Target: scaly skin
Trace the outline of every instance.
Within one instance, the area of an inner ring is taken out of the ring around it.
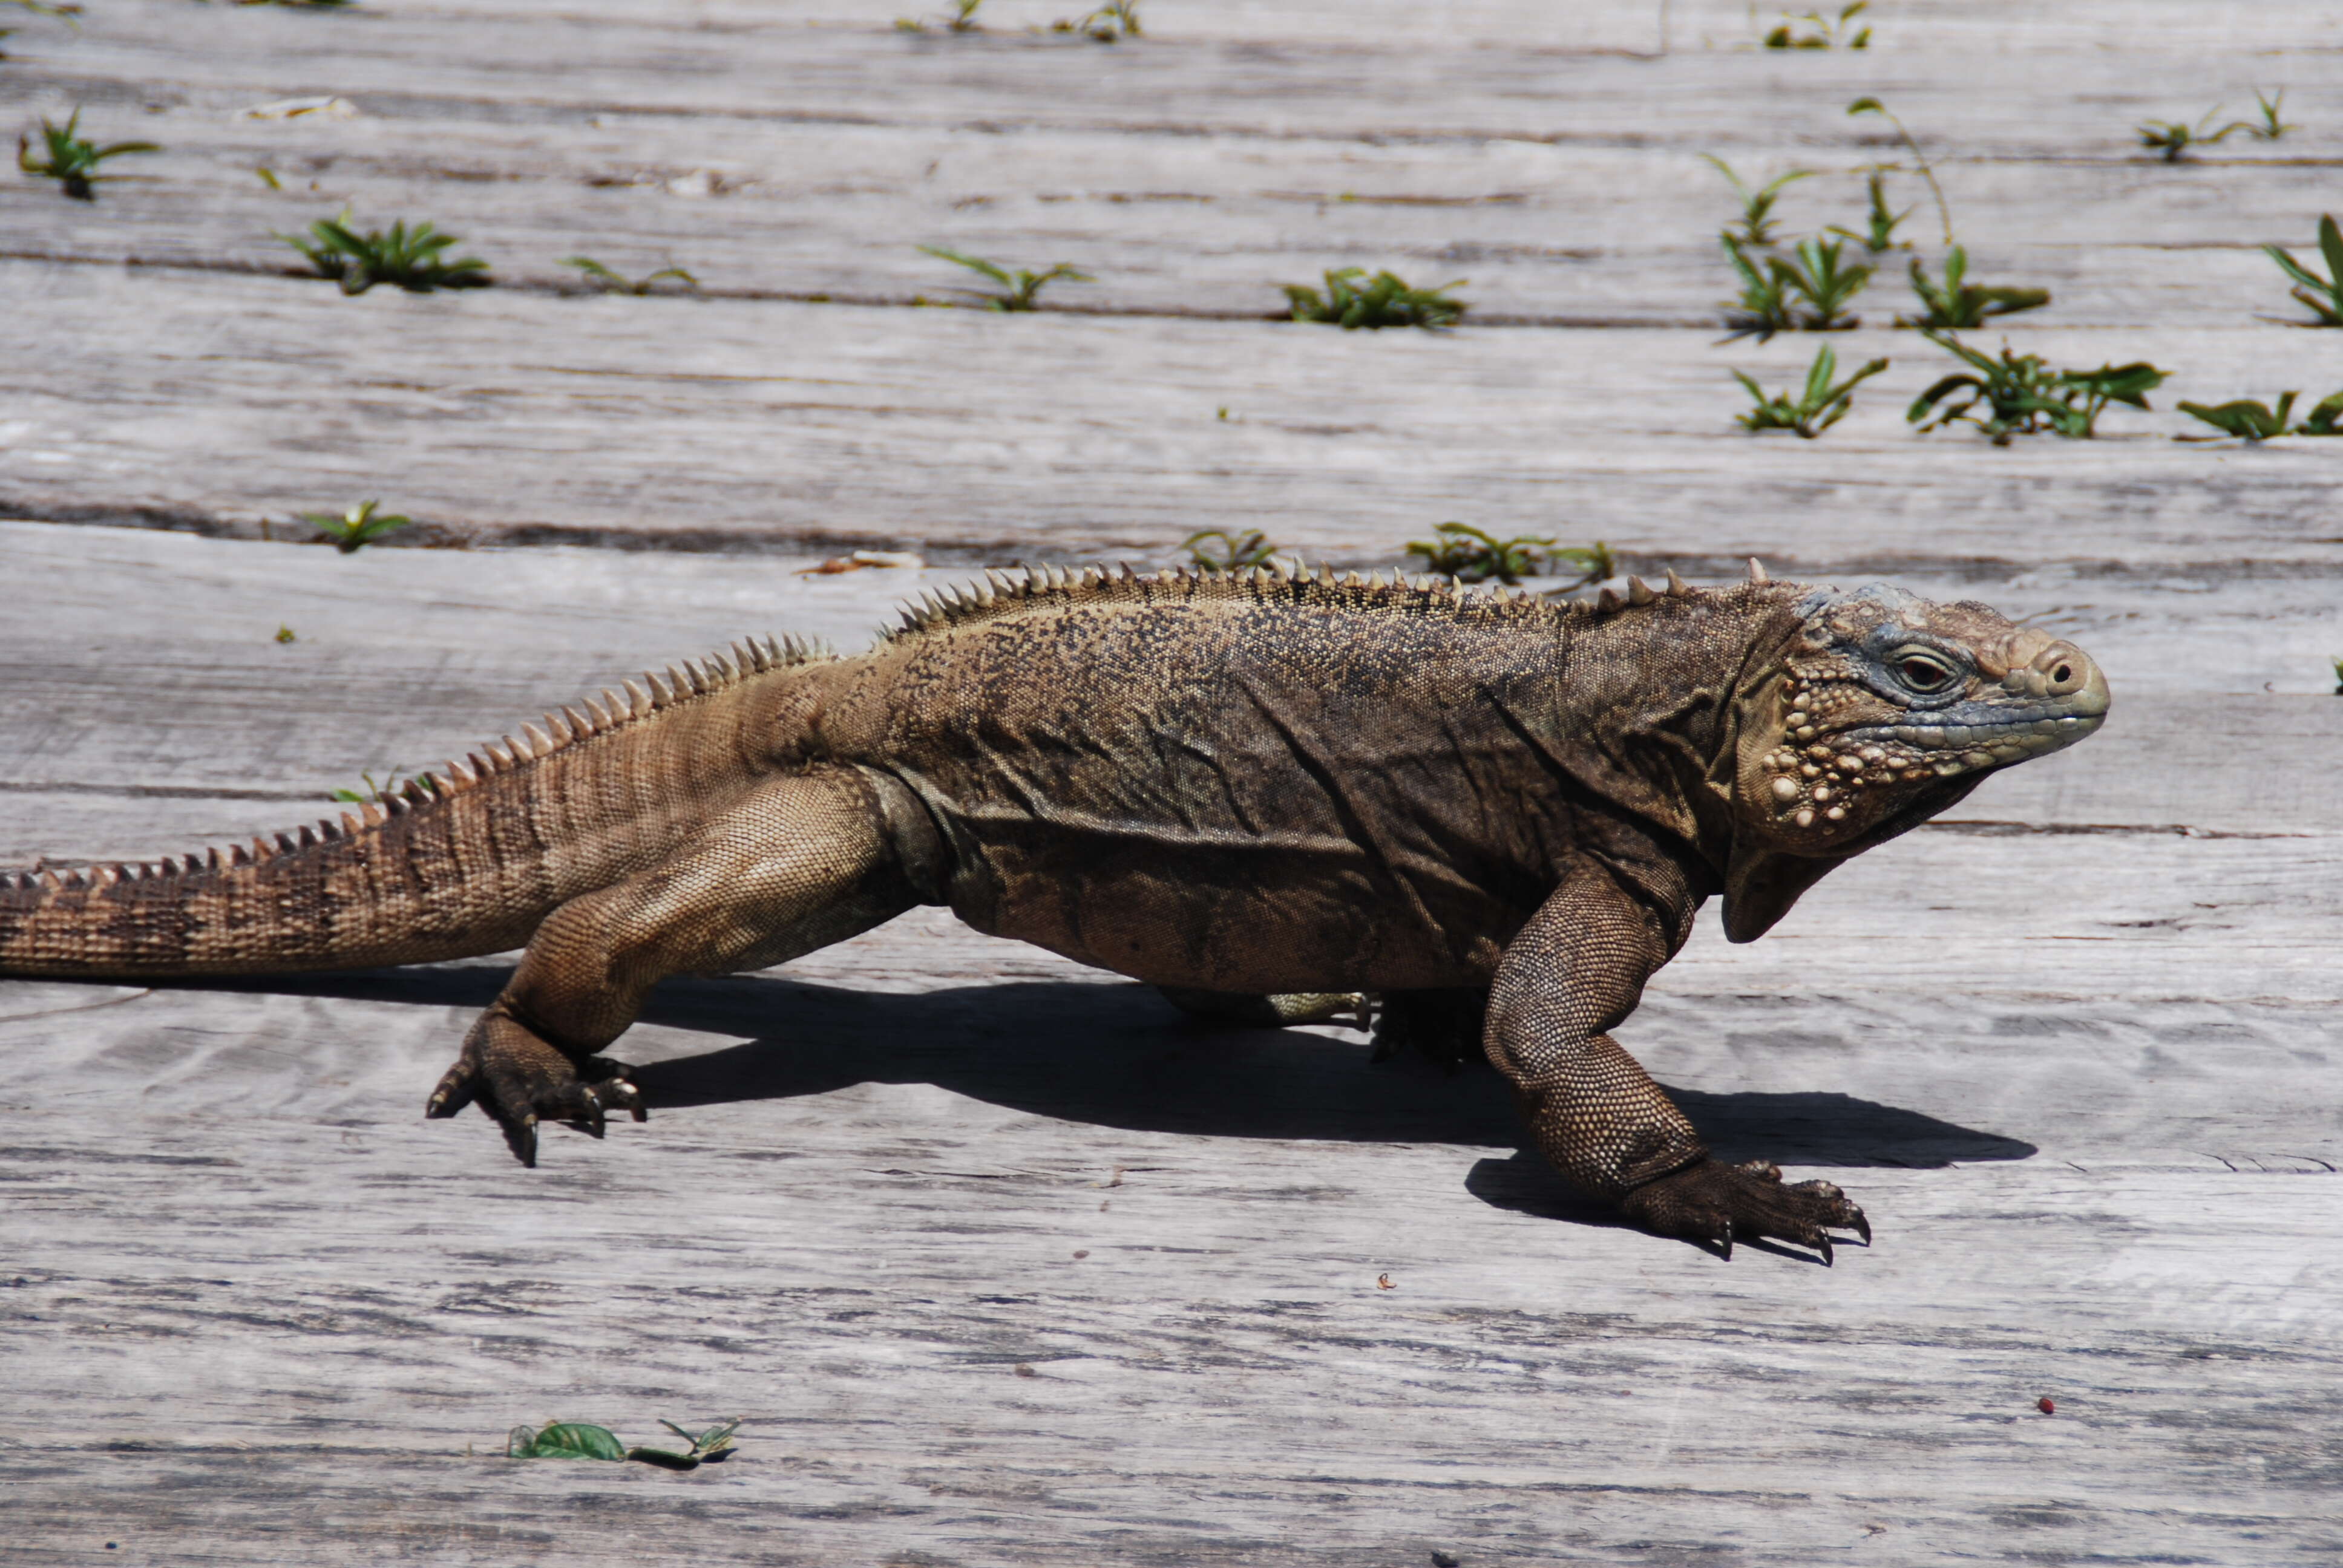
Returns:
[[[1716,894],[1733,940],[1760,936],[1833,866],[1952,805],[1986,773],[2090,734],[2107,709],[2104,678],[2081,651],[1973,604],[1934,605],[1882,587],[1848,594],[1764,581],[1697,592],[1677,582],[1565,609],[1523,597],[1262,574],[1135,576],[1041,571],[932,602],[869,652],[838,659],[760,644],[561,717],[405,799],[252,854],[0,882],[0,973],[122,979],[421,962],[528,945],[521,963],[428,1101],[435,1117],[478,1101],[533,1164],[538,1121],[644,1113],[623,1067],[602,1057],[664,975],[764,968],[870,928],[920,902],[947,904],[970,925],[1156,984],[1197,1010],[1282,1020],[1385,997],[1386,1036],[1452,1060],[1471,1039],[1513,1083],[1537,1143],[1572,1181],[1654,1230],[1720,1245],[1764,1234],[1830,1251],[1829,1228],[1869,1229],[1837,1188],[1711,1160],[1694,1128],[1610,1036]]]

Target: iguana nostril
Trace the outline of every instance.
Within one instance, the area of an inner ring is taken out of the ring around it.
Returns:
[[[2062,663],[2054,670],[2052,678],[2056,682],[2063,684],[2071,679],[2071,666]]]

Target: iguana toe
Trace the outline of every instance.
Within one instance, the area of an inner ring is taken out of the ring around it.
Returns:
[[[1835,1257],[1829,1229],[1853,1230],[1867,1245],[1872,1238],[1867,1219],[1836,1185],[1820,1180],[1785,1185],[1778,1167],[1763,1160],[1737,1165],[1708,1161],[1641,1185],[1628,1193],[1621,1205],[1629,1217],[1658,1232],[1713,1242],[1730,1259],[1734,1239],[1776,1238],[1815,1249],[1827,1266]]]
[[[481,1018],[467,1039],[458,1060],[447,1070],[426,1103],[427,1118],[450,1117],[475,1101],[499,1124],[515,1156],[528,1167],[536,1164],[538,1123],[544,1120],[563,1121],[592,1136],[602,1137],[608,1112],[620,1110],[638,1121],[647,1120],[647,1111],[628,1065],[601,1056],[575,1060],[508,1015],[493,1010]]]

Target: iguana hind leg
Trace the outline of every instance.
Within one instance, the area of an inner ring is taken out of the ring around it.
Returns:
[[[1617,1203],[1629,1217],[1654,1231],[1719,1244],[1729,1259],[1735,1238],[1778,1237],[1815,1248],[1830,1261],[1829,1227],[1851,1228],[1869,1241],[1868,1221],[1837,1187],[1821,1181],[1784,1185],[1778,1169],[1762,1161],[1735,1165],[1714,1161],[1691,1123],[1607,1032],[1633,1012],[1649,976],[1671,957],[1694,907],[1689,898],[1669,916],[1631,894],[1604,871],[1583,869],[1564,882],[1506,949],[1491,995],[1483,1044],[1492,1060],[1512,1080],[1539,1147],[1575,1186]]]
[[[920,855],[905,853],[901,813],[885,810],[880,788],[870,776],[842,767],[789,776],[710,822],[684,850],[640,876],[568,900],[541,923],[508,986],[469,1030],[461,1053],[429,1097],[427,1116],[449,1117],[475,1101],[503,1127],[517,1156],[533,1166],[539,1120],[568,1120],[598,1135],[607,1111],[619,1109],[643,1120],[641,1100],[621,1065],[595,1055],[632,1024],[652,986],[670,974],[729,972],[779,963],[868,930],[922,900]]]

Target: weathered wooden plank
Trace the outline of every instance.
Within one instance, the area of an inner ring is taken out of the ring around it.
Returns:
[[[136,124],[167,148],[101,213],[19,186],[5,192],[17,253],[278,267],[295,263],[272,236],[351,200],[372,220],[422,215],[466,235],[515,282],[575,280],[556,260],[584,248],[642,270],[672,256],[723,289],[903,299],[957,281],[914,246],[940,242],[1027,262],[1074,259],[1101,279],[1057,295],[1112,308],[1261,314],[1282,307],[1276,286],[1353,260],[1469,272],[1484,315],[1709,323],[1726,278],[1712,236],[1731,203],[1698,152],[1854,171],[1894,143],[1841,111],[1856,91],[1885,91],[1930,141],[1981,266],[2054,287],[2066,324],[2127,325],[2145,307],[2173,326],[2294,314],[2260,243],[2308,244],[2338,142],[2314,120],[2278,144],[2224,143],[2194,166],[2160,166],[2137,147],[2133,126],[2207,91],[2204,53],[1930,62],[1923,77],[1885,54],[1826,60],[1699,53],[1655,62],[1448,48],[1291,51],[1271,61],[1280,106],[1319,100],[1347,123],[1261,125],[1253,73],[1192,47],[1119,51],[1016,39],[906,40],[872,28],[756,27],[699,37],[688,102],[611,104],[592,72],[564,75],[523,107],[460,78],[467,68],[508,80],[541,56],[538,23],[411,22],[369,32],[367,53],[259,82],[251,38],[197,33],[178,12],[150,20],[151,42],[93,46],[92,75],[30,74],[27,95],[58,107],[94,93],[145,104]],[[231,117],[260,100],[317,89],[319,69],[367,117],[256,122]],[[639,61],[672,47],[672,23],[604,24],[610,35],[578,45],[598,58]],[[1785,197],[1789,223],[1855,222],[1860,192],[1840,179]],[[1430,90],[1444,120],[1409,129],[1407,95]],[[2261,85],[2267,62],[2232,44],[2220,57]],[[1873,299],[1881,318],[1908,303],[1894,276]],[[260,166],[282,169],[295,188],[273,195],[252,176]],[[1922,210],[1906,232],[1931,237],[1936,216]]]
[[[784,546],[812,537],[925,543],[1001,558],[1033,549],[1161,558],[1192,527],[1256,527],[1318,558],[1384,563],[1443,518],[1716,562],[1756,551],[1815,563],[2099,562],[2165,572],[2266,559],[2330,571],[2343,555],[2329,513],[2335,462],[2316,440],[2251,450],[2173,442],[2174,417],[2114,412],[2097,443],[2043,439],[1999,449],[1966,435],[1915,437],[1901,408],[1947,361],[1906,335],[1858,333],[1836,345],[1848,360],[1876,349],[1899,360],[1824,441],[1747,437],[1732,421],[1747,398],[1725,373],[1737,365],[1782,383],[1801,372],[1805,343],[1720,350],[1688,332],[1346,334],[1330,328],[699,301],[337,294],[278,281],[0,264],[37,307],[0,323],[0,350],[21,365],[0,460],[0,502],[15,514],[126,522],[155,515],[253,533],[262,518],[372,497],[485,540],[554,538]],[[2329,369],[2322,335],[2247,326],[2230,331],[2139,332],[2119,347],[2188,372],[2181,387],[2217,396],[2268,384],[2316,387]],[[2100,334],[2044,331],[2030,339],[2062,361],[2097,364],[2114,348]],[[79,345],[64,364],[44,346]]]

